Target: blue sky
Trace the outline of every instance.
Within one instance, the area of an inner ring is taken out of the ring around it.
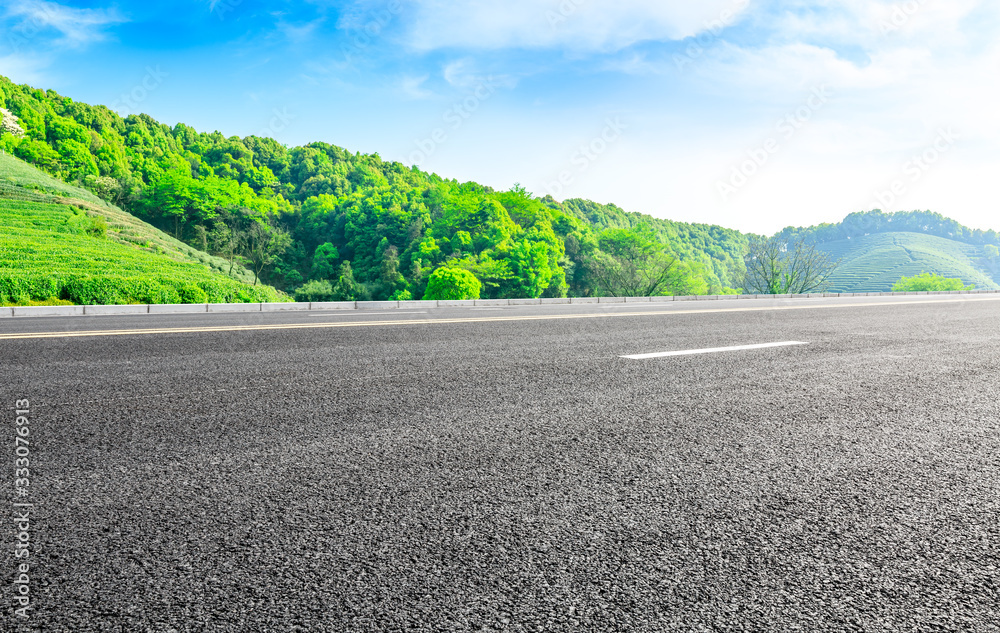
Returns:
[[[1000,229],[1000,210],[994,191],[1000,166],[1000,81],[1000,5],[981,0],[817,0],[707,0],[697,3],[666,0],[389,0],[259,2],[254,0],[191,0],[176,2],[55,2],[8,0],[0,5],[0,74],[86,102],[114,106],[122,115],[142,111],[170,125],[180,122],[229,135],[267,134],[289,145],[323,141],[410,164],[459,180],[474,180],[503,190],[519,182],[538,195],[588,198],[663,217],[769,233],[786,226],[838,221],[852,211],[932,209],[976,228]]]

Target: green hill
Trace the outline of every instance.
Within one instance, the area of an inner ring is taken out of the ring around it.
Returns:
[[[8,305],[59,301],[84,304],[239,302],[282,300],[278,292],[265,285],[251,286],[252,275],[242,268],[233,270],[242,280],[228,277],[228,261],[210,256],[172,238],[82,189],[66,184],[9,155],[0,155],[0,302]]]
[[[542,200],[547,205],[583,221],[597,231],[611,228],[632,229],[645,225],[651,227],[660,239],[671,246],[672,251],[683,261],[697,265],[708,282],[709,290],[714,293],[719,292],[726,286],[736,286],[744,267],[743,258],[748,236],[736,230],[714,225],[688,223],[659,218],[636,212],[628,212],[613,204],[602,204],[580,199],[568,199],[559,204],[549,196]]]
[[[738,232],[705,225],[662,222],[607,206],[538,199],[519,186],[503,192],[474,182],[461,183],[371,154],[360,154],[321,141],[290,148],[270,138],[200,132],[184,124],[166,125],[144,114],[122,117],[105,106],[80,103],[49,90],[18,85],[0,76],[1,149],[62,180],[79,185],[189,245],[213,253],[226,252],[226,231],[248,242],[255,232],[274,237],[273,257],[254,259],[262,280],[290,293],[311,283],[310,293],[328,286],[330,298],[384,299],[422,296],[431,275],[441,267],[459,267],[473,273],[482,284],[482,298],[587,296],[598,292],[602,282],[594,272],[608,255],[600,246],[605,229],[616,226],[651,228],[659,248],[673,252],[682,262],[675,272],[686,281],[670,291],[721,292],[737,283],[743,239]]]
[[[973,284],[979,289],[996,289],[1000,287],[984,269],[985,248],[935,236],[911,232],[884,232],[821,243],[818,247],[843,261],[829,281],[829,292],[879,292],[890,291],[894,283],[904,276],[913,276],[924,272],[935,273],[951,278],[961,278],[966,285]]]

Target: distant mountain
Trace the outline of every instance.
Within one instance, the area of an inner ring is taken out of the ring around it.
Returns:
[[[829,290],[836,292],[887,292],[903,276],[911,276],[926,272],[961,279],[967,284],[973,284],[980,289],[1000,289],[1000,236],[995,231],[971,229],[939,214],[927,211],[886,213],[876,210],[871,212],[850,214],[840,223],[801,228],[786,227],[780,234],[787,239],[801,238],[812,241],[841,260],[841,264],[830,280]]]

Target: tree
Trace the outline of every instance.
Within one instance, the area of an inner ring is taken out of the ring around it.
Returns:
[[[778,235],[768,238],[757,236],[751,237],[745,257],[746,273],[743,282],[744,291],[750,294],[803,294],[813,292],[822,288],[839,263],[827,253],[818,249],[816,244],[799,238],[787,240]]]
[[[346,260],[341,264],[338,280],[333,289],[332,296],[333,300],[338,301],[353,301],[357,300],[359,292],[359,287],[354,277],[352,267],[350,261]]]
[[[506,298],[538,298],[547,289],[554,275],[553,267],[550,262],[548,246],[543,242],[533,242],[526,240],[519,240],[506,254],[506,258],[509,263],[513,273],[513,283]]]
[[[336,263],[340,258],[338,249],[330,243],[327,242],[317,247],[313,255],[312,274],[312,279],[328,279],[333,276],[337,269]]]
[[[228,276],[232,276],[233,270],[239,258],[242,249],[243,235],[232,220],[232,214],[226,213],[223,220],[216,222],[208,236],[209,245],[212,253],[225,258],[229,263]]]
[[[183,227],[197,215],[207,216],[207,206],[202,185],[188,174],[180,171],[173,171],[165,174],[149,187],[145,195],[144,204],[146,212],[150,217],[173,223],[174,238],[181,239]]]
[[[4,133],[8,133],[16,137],[23,137],[25,133],[24,129],[19,125],[18,119],[13,113],[2,107],[0,107],[0,136]]]
[[[255,287],[264,268],[275,262],[291,244],[291,238],[288,232],[265,221],[251,221],[248,228],[245,232],[242,244],[244,256],[250,264],[255,276],[254,284]]]
[[[598,241],[599,249],[586,258],[586,264],[591,273],[596,290],[607,296],[625,296],[638,297],[657,296],[683,285],[684,269],[666,247],[656,239],[650,228],[642,226],[636,229],[607,229],[600,234]]]
[[[403,275],[399,271],[399,262],[398,251],[395,246],[390,245],[384,248],[377,287],[377,294],[381,297],[390,298],[400,292],[406,290],[406,281]]]
[[[893,286],[892,291],[897,292],[945,291],[952,291],[971,290],[976,287],[973,285],[965,286],[964,282],[960,279],[950,278],[935,274],[927,273],[908,278],[904,276]]]
[[[436,270],[431,276],[423,299],[428,300],[460,300],[479,299],[482,287],[481,282],[471,273],[463,269],[447,267]]]

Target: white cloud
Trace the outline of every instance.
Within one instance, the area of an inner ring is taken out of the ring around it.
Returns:
[[[683,0],[518,0],[413,0],[409,42],[419,51],[445,48],[496,49],[512,47],[529,48],[558,47],[584,51],[591,50],[607,51],[618,50],[644,40],[678,40],[700,33],[715,21],[724,20],[730,24],[748,5],[750,0],[705,0],[699,3]]]
[[[776,32],[793,39],[807,39],[826,38],[832,41],[849,42],[875,47],[907,40],[928,42],[928,35],[935,46],[963,42],[963,21],[988,4],[982,0],[950,0],[946,3],[935,0],[785,0],[774,5],[768,18]]]
[[[69,7],[43,0],[16,0],[7,8],[6,17],[19,19],[19,24],[12,29],[11,37],[28,39],[47,29],[54,29],[62,34],[59,43],[73,47],[79,47],[105,38],[105,27],[128,21],[114,9],[84,9]]]
[[[926,38],[918,34],[894,34],[864,44],[865,59],[859,62],[847,58],[834,47],[803,41],[793,41],[756,47],[723,46],[708,54],[695,71],[706,89],[729,94],[732,98],[757,103],[785,103],[809,87],[822,84],[831,86],[838,97],[829,114],[841,122],[859,128],[870,127],[875,135],[905,127],[914,129],[946,124],[961,126],[1000,142],[1000,126],[995,115],[995,105],[1000,99],[1000,87],[992,79],[1000,65],[1000,47],[997,43],[972,47],[956,43],[976,39],[967,22],[960,28],[963,16],[938,14],[943,34],[960,27],[957,37]]]
[[[42,71],[50,65],[51,61],[47,56],[32,55],[28,56],[14,53],[0,58],[0,75],[6,76],[16,83],[22,83],[36,86],[45,85],[48,81],[47,75]]]

